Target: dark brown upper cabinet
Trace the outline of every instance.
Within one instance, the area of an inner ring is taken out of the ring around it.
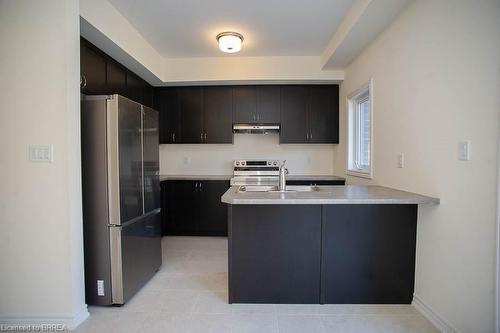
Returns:
[[[281,104],[280,96],[281,92],[279,86],[257,86],[257,117],[259,122],[267,124],[280,124],[280,102]]]
[[[203,125],[204,120],[203,117],[203,87],[184,87],[178,88],[179,92],[180,112],[180,124],[181,132],[180,143],[203,143],[204,136]]]
[[[205,87],[203,91],[204,99],[204,124],[203,143],[233,143],[232,122],[232,115],[233,91],[231,87],[221,86],[217,87]]]
[[[283,86],[281,89],[281,118],[280,143],[339,143],[338,124],[338,116],[339,112],[338,105],[339,98],[338,85],[314,85],[300,86]]]
[[[155,90],[154,97],[153,108],[159,111],[160,144],[165,144],[180,143],[180,101],[178,89],[170,88],[159,88]]]
[[[120,64],[86,40],[82,38],[80,40],[80,70],[81,92],[88,95],[119,94],[147,106],[151,107],[153,103],[153,87],[138,76]]]
[[[106,90],[108,94],[116,94],[125,95],[127,92],[127,72],[125,68],[124,68],[116,62],[112,60],[107,61],[106,79]]]
[[[223,86],[154,88],[154,108],[160,111],[160,143],[168,144],[173,143],[233,143],[232,123],[269,124],[281,124],[280,143],[293,143],[297,144],[308,143],[338,143],[338,85],[293,85],[281,86]]]
[[[308,132],[309,127],[308,125],[307,104],[308,90],[306,86],[283,86],[281,89],[281,116],[280,139],[280,143],[307,143],[309,137]]]
[[[85,43],[81,42],[80,68],[81,78],[80,76],[81,86],[81,91],[86,94],[106,94],[106,58],[97,50],[91,47]]]
[[[233,119],[235,123],[257,123],[257,105],[256,90],[254,86],[238,86],[233,88]]]
[[[234,123],[265,124],[280,122],[280,88],[276,86],[238,86],[233,88],[233,119]]]

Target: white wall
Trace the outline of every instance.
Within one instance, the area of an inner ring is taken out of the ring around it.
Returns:
[[[500,1],[451,1],[415,0],[346,70],[345,79],[341,87],[341,143],[335,151],[335,171],[345,170],[345,97],[373,77],[374,85],[374,179],[370,182],[442,198],[440,206],[424,206],[419,209],[415,295],[451,327],[464,332],[493,332],[494,326],[495,230],[497,186],[497,171],[500,98]],[[471,161],[457,161],[457,143],[464,140],[472,140]],[[400,151],[406,155],[406,167],[397,169],[397,155]],[[362,182],[360,178],[348,177],[350,183]]]
[[[260,135],[234,134],[234,145],[191,144],[187,145],[180,144],[176,145],[160,145],[160,174],[222,175],[229,175],[233,173],[232,164],[235,159],[274,159],[285,160],[291,175],[333,175],[333,155],[334,145],[328,144],[321,145],[295,144],[291,145],[287,144],[279,145],[279,139],[278,134]]]
[[[72,326],[77,324],[88,316],[84,296],[80,169],[79,78],[79,28],[78,1],[61,0],[41,1],[2,1],[0,6],[0,143],[2,151],[0,181],[0,323],[16,324],[37,323],[57,323]],[[54,144],[54,163],[30,163],[28,159],[28,145],[33,143]]]

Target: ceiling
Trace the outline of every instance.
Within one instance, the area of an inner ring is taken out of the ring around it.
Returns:
[[[146,1],[134,0],[108,0],[162,56],[169,58],[212,57],[227,56],[231,57],[248,56],[319,56],[324,50],[344,16],[352,5],[353,0],[238,0],[150,0]],[[218,50],[215,36],[221,31],[235,31],[245,35],[242,51],[236,54],[225,54]]]

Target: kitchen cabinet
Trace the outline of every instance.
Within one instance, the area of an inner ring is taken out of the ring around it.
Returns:
[[[413,297],[414,287],[417,219],[417,204],[327,204],[323,205],[309,204],[298,205],[278,204],[228,204],[228,222],[230,231],[228,239],[229,263],[228,267],[229,289],[229,303],[309,303],[332,304],[411,304]]]
[[[93,95],[114,94],[118,94],[150,107],[153,105],[153,87],[145,81],[84,39],[80,38],[80,69],[81,91],[84,94]]]
[[[330,85],[309,86],[308,113],[309,137],[309,143],[339,143],[339,91],[338,86]]]
[[[339,98],[338,85],[311,85],[307,86],[283,86],[281,89],[281,120],[280,143],[338,143],[339,139],[338,128],[339,124],[338,119],[339,112],[338,105]]]
[[[263,124],[267,124],[271,123],[276,124],[280,122],[280,88],[277,86],[238,86],[233,88],[233,118],[234,123]]]
[[[222,86],[158,88],[154,88],[154,107],[160,111],[161,143],[189,143],[194,144],[201,143],[228,144],[233,143],[232,123],[260,124],[281,124],[280,137],[280,143],[318,143],[338,143],[338,85],[288,85],[282,86],[264,85],[250,86]]]
[[[414,284],[416,239],[417,205],[323,205],[322,246],[322,303],[373,304],[410,304],[413,298]]]
[[[160,143],[215,143],[220,144],[233,142],[232,123],[232,88],[224,86],[216,86],[212,87],[189,87],[167,88],[156,89],[154,96],[154,106],[160,111],[160,126],[161,138]]]
[[[204,143],[233,143],[232,123],[232,98],[233,92],[231,87],[221,86],[219,87],[205,87],[203,90],[204,123],[203,140]]]
[[[320,303],[321,229],[321,206],[315,205],[229,205],[231,234],[229,238],[229,303]]]
[[[179,89],[180,113],[180,126],[181,130],[180,141],[182,143],[203,143],[203,87],[184,87]]]
[[[116,62],[112,60],[108,60],[106,68],[106,90],[108,94],[112,94],[116,93],[122,95],[127,95],[127,72],[125,68],[124,68]]]
[[[164,235],[216,236],[227,236],[227,209],[220,199],[223,193],[230,187],[229,181],[221,180],[169,180],[161,182],[162,192],[162,229]]]
[[[81,42],[80,70],[81,74],[81,92],[87,94],[101,94],[106,93],[106,58],[97,50],[89,46],[85,43]]]
[[[166,144],[179,143],[181,138],[180,133],[180,103],[179,94],[177,89],[170,88],[168,89],[159,89],[155,91],[153,106],[159,113],[160,143],[161,144]]]
[[[309,133],[307,109],[307,103],[308,91],[306,86],[285,86],[281,88],[281,118],[280,139],[280,143],[307,143],[309,137]]]

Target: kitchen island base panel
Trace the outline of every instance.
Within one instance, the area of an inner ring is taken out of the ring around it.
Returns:
[[[408,304],[412,301],[414,286],[417,211],[417,204],[390,205],[386,204],[341,205],[229,205],[229,303],[288,303],[305,304],[309,303],[332,304]]]
[[[417,205],[324,205],[322,216],[322,252],[321,303],[368,304],[410,304],[413,298],[415,267]]]
[[[263,205],[239,206],[229,205],[229,303],[305,303],[318,304],[320,299],[321,206],[316,205],[300,206]]]

